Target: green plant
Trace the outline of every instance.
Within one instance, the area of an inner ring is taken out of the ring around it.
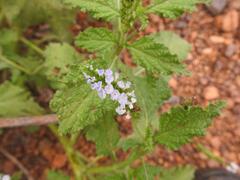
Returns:
[[[190,12],[195,10],[195,4],[207,2],[204,0],[155,0],[145,7],[140,0],[63,0],[66,6],[56,0],[47,7],[47,12],[55,17],[64,9],[68,9],[69,15],[73,14],[71,8],[79,8],[90,13],[95,18],[107,21],[111,24],[113,28],[89,28],[79,34],[75,39],[76,46],[87,50],[93,54],[92,58],[86,58],[78,53],[74,48],[67,43],[69,39],[62,39],[54,35],[58,42],[50,43],[43,50],[36,46],[37,42],[32,42],[22,36],[19,23],[16,16],[28,2],[21,0],[13,11],[1,10],[3,21],[7,21],[12,29],[2,29],[3,37],[0,41],[1,52],[0,57],[0,67],[6,72],[11,71],[11,80],[1,85],[0,106],[5,106],[7,102],[15,105],[14,113],[10,108],[0,112],[0,116],[15,116],[40,114],[45,112],[29,96],[24,85],[30,82],[36,85],[46,84],[57,90],[50,104],[51,109],[59,116],[59,127],[51,124],[49,127],[62,144],[69,160],[75,179],[153,179],[156,175],[166,179],[192,179],[194,170],[190,167],[180,168],[175,168],[168,170],[148,165],[143,160],[139,168],[134,168],[130,165],[136,160],[151,152],[156,145],[160,144],[172,149],[176,149],[187,143],[195,136],[202,136],[213,119],[224,106],[224,102],[215,102],[203,108],[190,104],[174,107],[168,112],[159,114],[158,110],[164,102],[170,98],[172,92],[168,86],[168,81],[172,74],[183,75],[188,74],[182,62],[186,57],[191,46],[174,33],[165,31],[142,37],[136,35],[145,28],[148,23],[148,14],[154,13],[167,18],[176,18],[186,11]],[[96,144],[97,156],[95,160],[91,160],[72,148],[80,134]],[[129,114],[134,132],[126,138],[121,137],[116,120],[116,115]],[[124,51],[131,54],[134,63],[134,67],[129,67],[122,61],[121,56]],[[112,164],[105,166],[98,165],[97,160],[103,156],[108,156],[112,158]],[[119,162],[115,153],[120,149],[130,152],[125,160]],[[57,25],[43,15],[43,20],[53,25],[53,32],[60,30],[64,25]],[[15,49],[20,46],[28,46],[28,51],[20,55]],[[48,177],[54,179],[62,174],[57,172],[52,172]],[[0,1],[0,3],[5,3],[3,7],[14,8],[4,1]],[[27,108],[21,104],[28,102],[31,109]],[[135,23],[141,23],[140,28]],[[61,30],[60,35],[66,35]],[[44,8],[47,4],[41,3]],[[62,179],[68,179],[65,175]]]

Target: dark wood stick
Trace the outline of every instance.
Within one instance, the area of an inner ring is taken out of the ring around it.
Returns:
[[[34,180],[34,179],[30,174],[29,172],[20,161],[8,152],[4,148],[0,147],[0,153],[1,153],[8,159],[13,163],[25,174],[28,179],[29,180]]]
[[[0,128],[8,128],[17,127],[26,126],[35,125],[37,126],[50,124],[58,122],[57,116],[53,114],[51,114],[49,115],[38,116],[28,117],[10,118],[0,118]]]

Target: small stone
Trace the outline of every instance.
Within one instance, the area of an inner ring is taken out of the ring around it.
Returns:
[[[178,21],[175,23],[175,27],[179,29],[182,29],[187,28],[188,24],[184,21]]]
[[[52,165],[54,168],[60,168],[64,167],[67,162],[67,159],[65,155],[63,154],[56,154],[53,160]]]
[[[240,105],[237,105],[233,107],[233,113],[236,115],[240,116]]]
[[[231,7],[235,9],[240,10],[240,1],[238,0],[234,0],[236,1],[231,2]]]
[[[202,53],[208,55],[213,53],[213,49],[211,48],[206,48],[204,49],[203,49]]]
[[[217,149],[219,149],[221,145],[221,141],[220,141],[219,137],[212,137],[211,142],[212,146]]]
[[[237,47],[233,44],[229,44],[231,45],[228,45],[225,52],[225,56],[230,57],[231,57],[236,53]]]
[[[238,75],[235,80],[237,85],[240,87],[240,75]]]
[[[203,85],[207,85],[209,81],[209,78],[205,77],[201,77],[200,79],[200,83]]]
[[[175,80],[177,79],[171,78],[169,82],[169,86],[174,89],[176,89],[178,85],[178,82]]]
[[[229,11],[225,16],[223,16],[222,26],[222,30],[226,32],[233,32],[237,30],[239,25],[239,15],[238,11],[234,10]]]
[[[226,40],[222,37],[220,36],[210,36],[210,41],[217,44],[220,43],[224,43],[225,41]]]
[[[153,23],[159,23],[160,17],[154,14],[152,14],[151,13],[150,18]]]
[[[228,99],[227,100],[227,107],[228,109],[232,109],[233,108],[235,104],[233,100],[230,98]]]
[[[207,86],[204,90],[204,98],[207,100],[213,100],[219,98],[219,90],[214,86]]]
[[[212,15],[217,15],[221,13],[222,13],[226,6],[228,2],[226,1],[228,0],[213,0],[211,4],[208,6],[208,10],[210,11]]]
[[[178,96],[173,96],[166,102],[173,105],[175,105],[180,103],[180,97]]]

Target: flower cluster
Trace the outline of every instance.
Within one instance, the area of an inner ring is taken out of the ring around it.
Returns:
[[[119,73],[113,73],[112,70],[108,69],[98,69],[94,70],[92,66],[88,66],[88,69],[95,75],[91,76],[85,73],[84,72],[84,76],[86,81],[90,85],[92,89],[98,91],[98,95],[101,99],[105,99],[108,95],[113,101],[117,101],[119,105],[116,109],[116,112],[120,115],[124,115],[122,114],[126,113],[127,109],[133,109],[133,104],[136,103],[136,98],[135,94],[133,90],[131,92],[131,82],[127,81],[125,82],[121,80],[117,80],[119,79]]]

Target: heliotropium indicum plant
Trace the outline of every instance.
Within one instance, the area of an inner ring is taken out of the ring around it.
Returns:
[[[107,21],[111,28],[95,28],[89,27],[78,35],[75,40],[75,46],[86,50],[91,53],[90,58],[84,58],[71,46],[67,43],[50,43],[43,52],[25,39],[19,39],[46,60],[38,69],[38,63],[34,70],[27,70],[10,62],[6,57],[11,59],[17,58],[4,50],[7,43],[12,44],[18,42],[16,33],[3,30],[7,37],[3,43],[0,39],[1,50],[0,54],[2,61],[9,64],[11,68],[16,68],[31,77],[37,74],[45,75],[53,88],[57,90],[50,104],[51,109],[57,114],[59,121],[58,131],[52,124],[50,128],[59,138],[64,147],[76,180],[94,179],[105,180],[142,180],[153,180],[155,176],[164,179],[192,179],[194,170],[189,167],[166,170],[146,164],[142,160],[138,167],[133,168],[132,163],[136,160],[151,152],[158,144],[170,149],[176,149],[187,143],[195,136],[204,135],[206,128],[210,125],[213,118],[218,115],[224,105],[221,101],[213,103],[204,108],[189,104],[172,107],[168,112],[160,113],[159,109],[171,96],[171,90],[168,86],[168,81],[172,75],[189,75],[183,62],[190,49],[190,45],[173,32],[164,31],[149,35],[139,36],[148,24],[148,15],[152,13],[167,18],[177,18],[185,12],[192,12],[198,3],[206,3],[208,0],[152,0],[145,6],[141,0],[63,0],[63,4],[55,7],[53,2],[49,4],[57,12],[66,12],[66,9],[77,8],[88,13],[98,19]],[[73,148],[79,135],[84,135],[88,141],[95,142],[97,158],[88,158]],[[131,120],[132,131],[130,135],[122,137],[119,130],[119,125],[116,120],[119,115]],[[124,63],[123,53],[130,53],[133,65],[129,66]],[[108,165],[100,165],[97,161],[104,157],[112,158]],[[118,160],[117,153],[121,150],[126,151],[127,157],[123,160]],[[62,174],[57,172],[49,172],[48,178],[53,179]],[[27,107],[20,104],[30,95],[26,94],[26,98],[19,97],[19,110]],[[0,86],[0,91],[6,92],[7,86],[13,86],[8,82]],[[42,109],[37,106],[34,114],[43,113]],[[14,86],[16,94],[25,90]],[[13,77],[17,78],[19,73],[14,71]],[[68,179],[68,177],[62,175],[62,179]],[[30,104],[34,104],[33,100],[29,100]],[[14,111],[16,116],[20,113]],[[58,21],[53,20],[50,24]]]
[[[112,24],[112,28],[89,28],[82,32],[76,37],[75,46],[85,49],[94,54],[94,58],[80,61],[70,66],[67,73],[61,80],[66,84],[57,91],[51,103],[51,107],[58,115],[60,121],[59,130],[61,134],[69,134],[73,136],[80,133],[86,136],[86,138],[96,144],[96,151],[99,156],[109,156],[113,158],[112,164],[103,167],[95,165],[79,168],[76,178],[103,179],[152,179],[157,176],[165,174],[158,168],[143,164],[137,169],[131,169],[131,163],[135,160],[152,151],[155,146],[160,144],[172,149],[177,149],[195,136],[203,135],[206,129],[210,124],[213,117],[217,116],[223,106],[222,102],[213,103],[204,108],[191,105],[177,106],[162,114],[158,113],[160,106],[171,97],[171,91],[167,84],[171,75],[187,75],[188,73],[182,61],[190,49],[189,44],[174,33],[166,31],[140,37],[136,35],[145,28],[148,22],[148,14],[154,13],[167,18],[176,18],[186,11],[194,11],[196,3],[205,3],[205,0],[154,0],[144,7],[141,0],[63,0],[68,5],[90,13],[95,18],[108,21]],[[117,115],[130,117],[133,130],[132,134],[125,137],[121,137],[116,119]],[[125,160],[121,162],[116,162],[116,152],[121,149],[131,152]],[[122,58],[122,52],[130,53],[134,66],[127,66]]]

